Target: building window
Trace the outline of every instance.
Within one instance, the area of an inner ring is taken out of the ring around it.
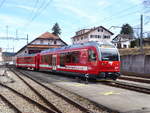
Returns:
[[[81,40],[83,40],[83,37],[81,37]]]
[[[109,36],[104,35],[105,40],[106,39],[109,39],[111,37]]]
[[[57,44],[57,41],[55,39],[54,44]]]
[[[108,37],[104,35],[104,39],[106,39]]]
[[[127,45],[123,45],[123,48],[127,48]]]
[[[40,44],[43,44],[43,40],[40,40]]]
[[[100,32],[100,29],[96,30],[99,32]]]
[[[90,35],[90,38],[93,38],[93,35]]]
[[[98,38],[101,38],[101,35],[98,35]]]
[[[101,29],[101,32],[103,32],[103,29]]]

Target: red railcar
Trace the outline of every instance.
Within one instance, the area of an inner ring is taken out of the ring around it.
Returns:
[[[36,54],[29,54],[27,55],[22,55],[17,57],[16,62],[16,67],[19,68],[34,68],[35,70],[36,66],[35,63],[36,65]]]
[[[108,78],[113,79],[117,79],[118,76],[120,76],[120,59],[118,50],[111,44],[93,42],[89,42],[89,43],[73,45],[71,46],[66,46],[61,48],[57,48],[49,49],[45,51],[43,51],[35,56],[35,67],[32,67],[38,70],[48,70],[57,72],[68,73],[71,75],[86,77],[91,78],[97,78],[95,79],[102,78],[106,79]]]

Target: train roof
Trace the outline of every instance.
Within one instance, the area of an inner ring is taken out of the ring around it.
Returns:
[[[37,54],[23,54],[21,55],[16,56],[18,57],[26,57],[35,56]]]
[[[83,47],[90,46],[96,46],[94,47],[98,46],[101,47],[101,45],[110,45],[116,47],[112,44],[107,42],[98,42],[92,41],[90,42],[77,44],[66,46],[64,46],[60,48],[53,48],[42,51],[41,52],[41,53],[45,53],[57,51],[62,50],[71,49]]]

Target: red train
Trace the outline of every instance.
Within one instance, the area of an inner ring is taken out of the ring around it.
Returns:
[[[104,79],[112,79],[116,80],[120,75],[120,56],[118,50],[113,46],[114,45],[95,42],[89,42],[87,43],[74,45],[61,47],[62,48],[55,48],[46,50],[36,54],[31,54],[22,56],[18,56],[16,60],[16,67],[19,68],[32,68],[35,70],[47,70],[55,72],[69,73],[71,75],[99,79],[103,78]]]

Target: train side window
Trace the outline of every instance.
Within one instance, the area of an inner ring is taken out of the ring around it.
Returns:
[[[60,55],[60,66],[65,66],[65,55],[66,54],[62,53]]]
[[[51,55],[46,55],[42,56],[42,60],[41,58],[42,62],[42,63],[46,63],[50,65],[51,65]]]
[[[44,62],[44,56],[42,56],[41,61],[43,64]]]
[[[81,52],[75,51],[77,52],[72,52],[72,63],[79,63],[80,53]]]
[[[49,57],[49,60],[48,64],[51,65],[52,65],[52,55],[47,56]]]
[[[73,53],[69,52],[67,53],[66,54],[66,63],[71,63],[71,60],[72,54]]]
[[[96,54],[94,50],[90,49],[89,51],[88,49],[88,61],[96,61]]]

